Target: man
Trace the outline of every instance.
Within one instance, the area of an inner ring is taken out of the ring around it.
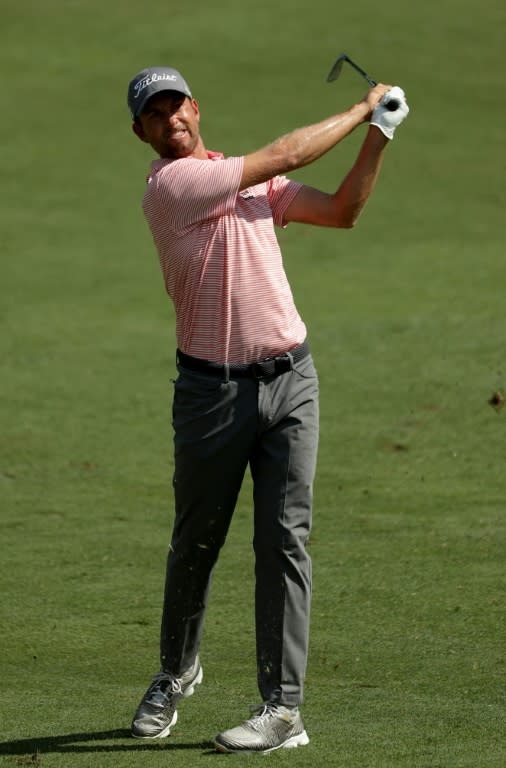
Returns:
[[[135,134],[160,156],[153,164],[142,204],[158,251],[166,288],[175,305],[178,372],[173,402],[175,519],[167,564],[161,634],[161,669],[145,693],[132,722],[132,734],[139,738],[165,738],[177,720],[177,706],[202,680],[199,647],[211,574],[226,535],[245,472],[249,464],[254,486],[254,548],[255,552],[257,675],[262,704],[251,718],[216,737],[215,746],[221,752],[262,752],[309,743],[300,714],[307,654],[312,565],[305,549],[311,526],[312,491],[318,439],[318,380],[306,339],[306,327],[297,312],[283,266],[273,226],[297,222],[332,227],[352,227],[370,195],[379,172],[386,145],[409,111],[402,90],[379,84],[351,108],[309,127],[301,128],[244,157],[228,157],[207,150],[199,130],[199,106],[179,71],[159,66],[142,71],[130,81],[128,99]],[[354,164],[334,195],[288,180],[283,174],[315,161],[367,120],[371,123]],[[385,104],[397,97],[399,108],[390,112]]]

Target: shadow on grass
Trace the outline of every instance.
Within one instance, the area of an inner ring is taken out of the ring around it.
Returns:
[[[213,743],[209,741],[189,743],[185,743],[174,741],[141,741],[133,739],[129,730],[121,729],[98,732],[75,733],[37,738],[22,739],[5,742],[0,742],[0,755],[25,755],[31,757],[32,763],[37,764],[39,755],[50,753],[88,753],[165,750],[202,750],[206,752],[215,752]],[[115,743],[96,744],[95,742],[106,742],[110,741]]]

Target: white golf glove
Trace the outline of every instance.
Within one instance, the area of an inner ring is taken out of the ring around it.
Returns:
[[[393,139],[394,133],[397,126],[405,119],[409,112],[409,108],[406,101],[404,91],[399,86],[394,86],[385,94],[380,102],[373,112],[369,123],[378,127],[389,140]],[[391,100],[396,100],[400,105],[393,111],[389,110],[387,106]]]

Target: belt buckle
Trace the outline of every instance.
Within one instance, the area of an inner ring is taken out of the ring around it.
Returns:
[[[276,369],[275,362],[275,358],[266,358],[266,359],[252,363],[251,366],[252,375],[256,380],[260,380],[268,377],[276,373]]]
[[[292,370],[293,368],[293,360],[290,354],[285,354],[276,358],[275,357],[276,369],[276,374],[282,374]]]
[[[253,377],[258,380],[272,376],[276,376],[289,371],[292,369],[292,361],[289,355],[287,354],[265,359],[251,364],[251,368]]]

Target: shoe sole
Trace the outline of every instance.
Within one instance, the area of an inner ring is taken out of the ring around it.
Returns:
[[[132,731],[132,736],[137,739],[146,740],[152,740],[164,738],[169,736],[172,728],[177,723],[178,717],[177,709],[175,711],[173,717],[168,725],[160,732],[154,735],[143,735],[137,734]],[[195,690],[195,686],[201,683],[203,679],[203,670],[201,666],[195,678],[185,691],[182,696],[183,699],[187,698],[194,694]]]
[[[215,749],[219,752],[224,753],[260,754],[266,754],[281,748],[295,748],[306,745],[310,742],[305,730],[304,732],[291,737],[283,743],[268,749],[252,749],[237,747],[229,747],[217,741],[214,742]]]
[[[169,724],[160,732],[156,734],[152,735],[143,735],[137,734],[132,731],[132,736],[137,739],[144,740],[149,740],[160,739],[166,737],[170,735],[171,728],[177,723],[178,715],[176,710]]]

